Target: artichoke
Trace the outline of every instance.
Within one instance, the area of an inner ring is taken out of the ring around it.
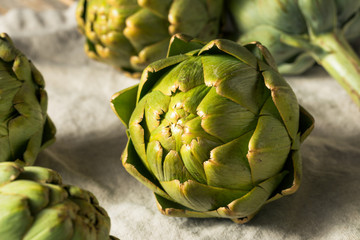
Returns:
[[[294,192],[298,189],[301,179],[301,161],[299,153],[300,144],[311,131],[313,127],[313,119],[309,113],[299,106],[295,94],[287,83],[278,73],[273,59],[265,47],[258,43],[241,46],[229,40],[213,40],[207,44],[183,35],[175,35],[171,40],[168,57],[150,64],[144,71],[139,84],[114,94],[111,101],[113,110],[127,128],[128,142],[122,156],[122,163],[126,170],[155,193],[159,209],[164,215],[191,217],[214,217],[229,218],[235,222],[245,222],[252,218],[264,204]]]
[[[236,26],[240,33],[239,43],[245,43],[251,41],[259,41],[267,47],[275,59],[279,67],[280,73],[289,74],[299,74],[305,71],[316,62],[324,67],[333,78],[337,80],[340,84],[348,93],[355,103],[360,106],[360,60],[347,41],[360,38],[360,0],[280,0],[276,1],[270,0],[229,0],[227,2]]]
[[[45,148],[55,140],[54,136],[56,131],[54,125],[47,114],[47,94],[44,89],[45,83],[41,74],[29,60],[18,50],[14,46],[10,38],[4,32],[0,36],[0,162],[9,161],[14,161],[24,165],[32,165],[41,149]]]
[[[91,193],[76,186],[64,185],[61,184],[62,180],[58,173],[50,169],[32,166],[22,166],[13,162],[4,162],[0,164],[0,239],[23,240],[30,239],[45,240],[49,239],[54,240],[94,240],[117,239],[109,236],[110,226],[110,220],[105,210],[101,208],[95,196]]]
[[[89,57],[106,63],[114,66],[129,73],[134,73],[134,77],[140,76],[140,72],[150,63],[154,61],[165,57],[171,36],[176,33],[184,33],[205,40],[210,40],[218,36],[221,16],[222,16],[223,0],[80,0],[76,12],[76,17],[80,31],[86,36],[85,50]]]

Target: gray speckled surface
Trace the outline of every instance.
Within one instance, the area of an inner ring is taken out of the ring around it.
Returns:
[[[269,204],[248,224],[238,225],[223,219],[199,219],[171,218],[161,215],[158,211],[152,193],[128,174],[122,167],[119,159],[126,142],[126,136],[122,125],[110,108],[110,99],[112,94],[138,82],[107,66],[88,59],[83,52],[83,37],[77,32],[74,14],[74,5],[68,10],[61,12],[51,10],[39,13],[28,10],[12,10],[0,17],[0,31],[8,33],[17,45],[35,64],[45,77],[49,99],[48,111],[58,130],[56,143],[41,153],[36,164],[52,168],[60,172],[66,183],[76,184],[93,192],[108,212],[112,220],[112,234],[124,240],[131,239],[259,239],[316,239],[337,240],[360,239],[360,110],[350,99],[342,88],[319,67],[315,67],[302,76],[286,77],[296,93],[300,103],[312,113],[316,120],[315,130],[302,146],[303,168],[303,181],[299,191],[295,194]]]

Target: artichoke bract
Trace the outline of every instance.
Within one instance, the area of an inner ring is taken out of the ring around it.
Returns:
[[[43,77],[33,64],[15,47],[7,34],[3,33],[0,36],[0,162],[9,161],[14,161],[24,165],[32,165],[40,151],[55,140],[56,128],[47,114],[47,104],[48,100]]]
[[[267,47],[275,59],[279,68],[280,73],[287,74],[300,74],[312,66],[316,62],[324,67],[331,76],[339,82],[341,86],[345,89],[356,104],[360,105],[360,61],[359,57],[353,50],[347,41],[359,39],[360,35],[360,1],[356,0],[281,0],[277,1],[269,0],[229,0],[227,4],[236,26],[240,33],[239,43],[245,43],[251,41],[259,41]]]
[[[29,166],[23,167],[15,162],[4,162],[0,164],[0,239],[23,240],[29,239],[46,240],[50,239],[53,240],[94,240],[117,239],[109,236],[110,226],[110,220],[106,212],[99,204],[95,196],[91,193],[76,186],[62,185],[62,180],[60,175],[53,170],[41,167]]]
[[[258,43],[253,43],[243,46],[229,40],[214,40],[206,44],[184,35],[175,35],[171,41],[168,58],[157,61],[149,65],[144,71],[139,84],[116,93],[112,98],[112,108],[127,128],[128,142],[122,156],[122,164],[128,172],[152,190],[155,194],[159,209],[164,215],[191,217],[216,217],[229,218],[236,222],[245,222],[252,218],[264,204],[294,192],[298,189],[301,179],[300,144],[311,131],[313,127],[313,117],[299,105],[293,91],[277,71],[274,61],[265,47]]]
[[[76,17],[80,31],[86,36],[85,50],[89,57],[94,59],[114,66],[127,72],[132,73],[134,77],[140,76],[140,72],[150,63],[161,58],[166,57],[167,50],[171,36],[176,33],[184,33],[205,40],[210,40],[218,36],[223,6],[223,0],[80,0],[77,8]]]

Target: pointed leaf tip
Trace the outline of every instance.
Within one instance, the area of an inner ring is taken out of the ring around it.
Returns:
[[[205,44],[205,43],[197,39],[195,39],[187,35],[183,34],[176,34],[171,38],[168,50],[167,57],[168,57],[176,55],[185,54],[192,51],[199,49],[201,49]]]
[[[126,89],[120,91],[114,94],[111,99],[111,106],[114,112],[120,119],[125,126],[127,128],[128,128],[128,124],[132,113],[135,108],[136,104],[136,100],[138,88],[138,84],[135,85],[130,87]]]

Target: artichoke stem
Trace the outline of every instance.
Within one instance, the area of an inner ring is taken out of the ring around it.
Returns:
[[[330,33],[314,36],[311,40],[312,44],[321,49],[323,51],[313,51],[312,54],[317,62],[324,67],[327,71],[347,92],[355,103],[360,107],[360,59],[340,32],[335,33]]]

